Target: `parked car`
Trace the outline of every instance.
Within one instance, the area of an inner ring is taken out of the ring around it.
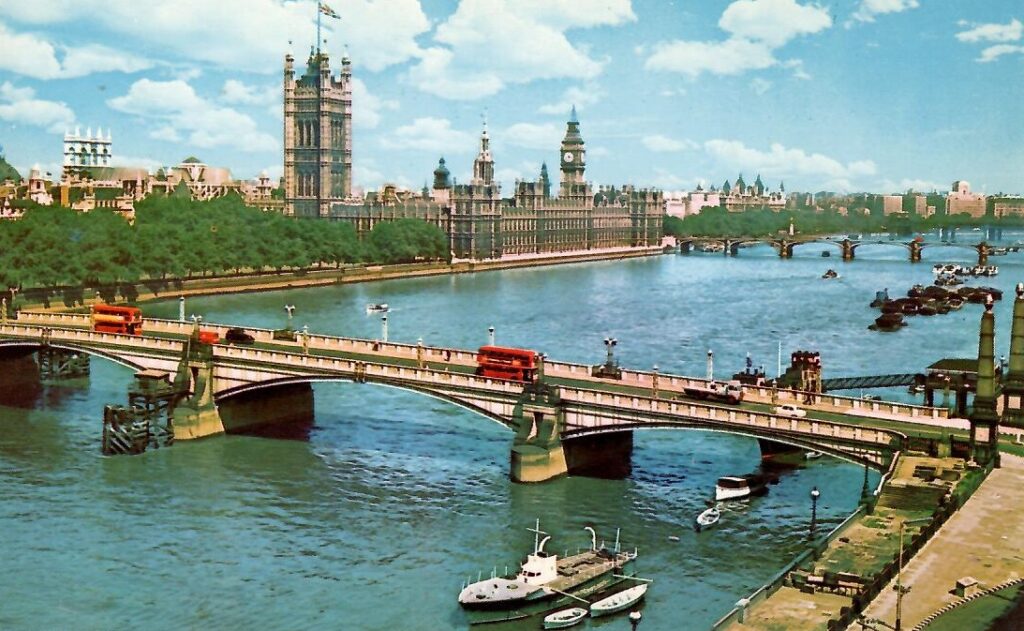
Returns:
[[[800,418],[806,416],[806,411],[793,404],[783,404],[774,407],[774,413],[783,416]]]
[[[255,341],[255,337],[241,328],[230,328],[225,335],[225,339],[228,343],[239,344],[253,344]]]

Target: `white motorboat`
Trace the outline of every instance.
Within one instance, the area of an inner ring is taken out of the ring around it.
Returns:
[[[366,314],[375,313],[385,313],[389,311],[389,305],[386,303],[372,303],[366,305]]]
[[[590,607],[590,615],[596,617],[621,611],[631,606],[643,598],[648,588],[648,584],[641,584],[625,590],[591,604]]]
[[[559,611],[546,616],[543,620],[543,629],[558,629],[570,627],[579,623],[588,615],[588,610],[581,607],[576,607],[570,609]]]
[[[710,507],[698,515],[695,521],[695,530],[698,532],[711,527],[718,523],[721,515],[720,510],[716,507]]]
[[[809,460],[814,459],[820,458],[822,454],[820,453],[822,452],[814,451],[807,451],[805,454],[805,458]]]

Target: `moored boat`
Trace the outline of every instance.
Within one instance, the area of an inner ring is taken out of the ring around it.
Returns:
[[[389,305],[386,303],[371,303],[366,305],[366,313],[385,313],[389,311]]]
[[[764,476],[756,474],[748,474],[741,476],[724,476],[719,478],[716,483],[715,494],[715,500],[720,501],[747,497],[759,493],[767,491],[767,480]]]
[[[876,319],[874,323],[867,328],[872,330],[887,331],[895,331],[906,324],[901,313],[884,313]]]
[[[648,584],[640,584],[593,603],[590,607],[590,612],[591,616],[596,617],[621,611],[631,606],[643,598],[648,588]]]
[[[543,629],[556,629],[567,628],[577,624],[583,620],[588,614],[588,610],[581,607],[577,607],[560,611],[550,614],[543,619]]]
[[[716,507],[708,508],[698,515],[695,521],[695,530],[698,532],[711,527],[718,523],[722,512]]]
[[[618,535],[614,549],[597,546],[596,533],[589,527],[592,548],[563,558],[545,551],[544,547],[551,537],[539,530],[539,520],[532,530],[535,534],[534,549],[521,564],[521,569],[515,575],[495,576],[474,582],[464,587],[458,597],[459,604],[466,610],[470,624],[504,621],[526,617],[573,605],[581,599],[606,591],[628,578],[622,570],[636,558],[637,552],[619,551]]]

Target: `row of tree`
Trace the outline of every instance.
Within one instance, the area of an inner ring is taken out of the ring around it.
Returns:
[[[834,209],[820,212],[791,210],[777,211],[769,208],[751,209],[741,212],[730,212],[722,207],[705,207],[697,214],[689,215],[682,219],[675,217],[665,217],[664,228],[666,235],[681,237],[686,236],[704,237],[755,236],[775,235],[789,230],[791,222],[796,232],[806,235],[820,235],[845,233],[888,232],[902,234],[925,232],[939,228],[968,227],[987,225],[1006,227],[1018,227],[1024,224],[1020,217],[1010,217],[997,219],[989,217],[979,218],[967,214],[922,216],[916,214],[887,216],[874,214],[854,213],[843,215]]]
[[[168,196],[152,196],[136,204],[136,218],[133,226],[118,214],[105,211],[82,213],[59,207],[34,206],[18,221],[0,222],[0,285],[10,287],[107,286],[149,279],[171,279],[254,270],[308,268],[362,262],[397,263],[419,260],[446,260],[449,255],[448,238],[440,228],[421,220],[405,219],[376,225],[366,240],[360,241],[351,223],[328,221],[301,221],[246,206],[238,196],[230,196],[199,202]]]

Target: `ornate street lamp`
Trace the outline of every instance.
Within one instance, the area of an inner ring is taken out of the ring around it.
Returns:
[[[815,485],[811,490],[810,495],[812,502],[812,515],[810,527],[809,537],[813,538],[814,533],[816,526],[816,506],[821,493]]]

